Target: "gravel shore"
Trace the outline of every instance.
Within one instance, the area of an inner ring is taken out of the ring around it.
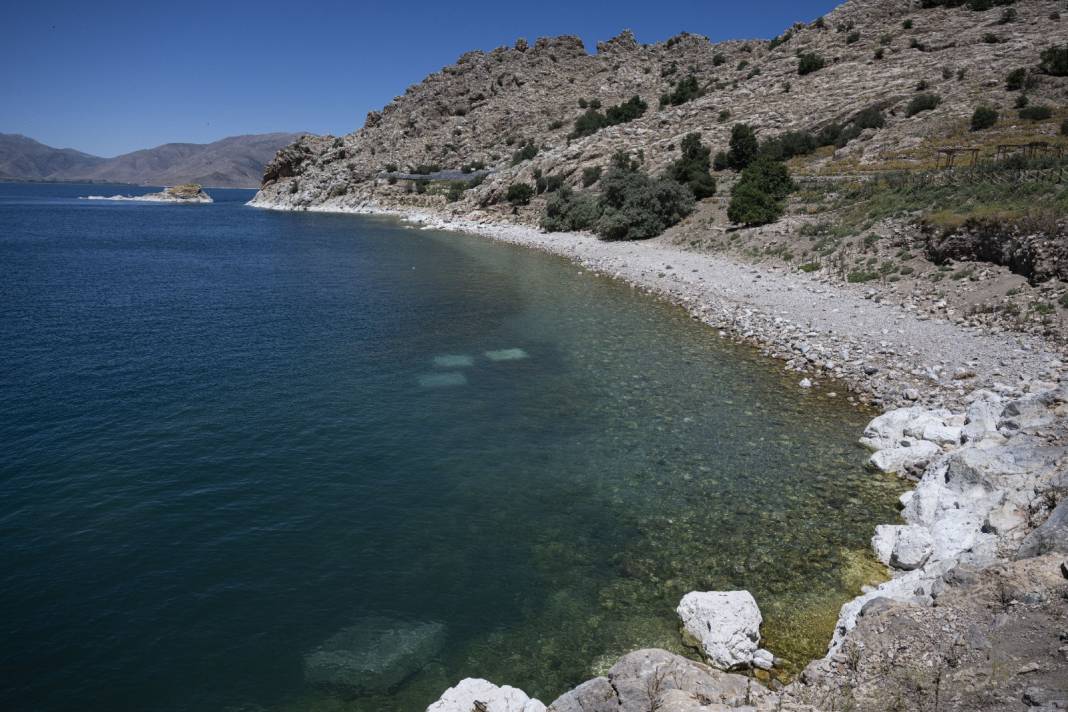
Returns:
[[[549,233],[527,226],[452,217],[429,212],[372,205],[351,209],[328,204],[309,208],[313,211],[396,216],[417,226],[470,233],[567,257],[589,270],[623,280],[686,308],[694,317],[734,338],[757,345],[798,373],[798,384],[818,385],[821,378],[833,378],[847,383],[856,399],[886,408],[914,403],[952,407],[978,387],[1011,396],[1047,388],[1067,375],[1068,358],[1039,337],[1022,334],[983,334],[974,329],[880,302],[877,289],[827,284],[805,274],[738,263],[720,255],[689,251],[657,240],[638,242],[605,242],[589,234]],[[252,201],[254,207],[276,207]]]

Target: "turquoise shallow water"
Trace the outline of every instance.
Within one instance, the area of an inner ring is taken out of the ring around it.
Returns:
[[[654,644],[682,650],[672,608],[692,588],[750,588],[763,607],[771,649],[798,660],[826,645],[833,612],[869,573],[866,548],[874,523],[892,520],[898,483],[864,472],[856,437],[869,415],[797,386],[778,364],[724,340],[672,307],[552,257],[469,236],[410,229],[387,219],[258,211],[242,206],[248,191],[213,191],[214,206],[176,206],[78,201],[77,195],[125,193],[129,188],[0,184],[0,433],[1,633],[0,708],[18,710],[419,709],[462,676],[485,676],[549,699],[630,649]],[[441,625],[445,643],[387,691],[341,695],[305,684],[302,657],[331,635],[371,618]]]

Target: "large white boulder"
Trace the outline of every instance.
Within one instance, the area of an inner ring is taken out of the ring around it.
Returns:
[[[712,666],[726,670],[750,666],[759,647],[761,614],[754,598],[748,591],[726,591],[722,592],[690,592],[683,597],[677,609],[685,631],[699,643],[707,659]]]
[[[508,686],[498,686],[486,680],[478,678],[466,678],[454,687],[447,689],[439,699],[428,707],[426,712],[472,712],[478,708],[487,712],[545,712],[546,706],[536,699],[532,699],[521,690]]]
[[[902,441],[905,437],[904,432],[906,427],[916,418],[924,413],[925,409],[918,406],[913,406],[889,411],[873,419],[866,427],[860,442],[872,450],[879,450],[900,447]]]
[[[885,449],[875,452],[869,459],[869,465],[882,472],[902,474],[922,464],[930,462],[942,454],[941,448],[934,443],[924,440],[916,440],[911,445]]]
[[[934,552],[934,545],[931,533],[926,527],[915,525],[878,525],[872,541],[872,546],[877,559],[883,563],[901,570],[912,570],[923,566]]]

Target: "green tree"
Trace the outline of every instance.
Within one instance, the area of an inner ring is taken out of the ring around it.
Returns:
[[[520,206],[529,204],[535,193],[534,188],[528,184],[524,183],[516,183],[510,185],[507,191],[506,196],[507,201],[515,206]]]
[[[748,124],[735,124],[732,129],[727,158],[728,166],[735,170],[742,170],[747,167],[758,154],[760,147],[754,130]]]
[[[667,176],[672,179],[688,187],[694,195],[696,199],[700,200],[714,195],[716,190],[716,183],[710,172],[711,162],[710,155],[712,149],[701,143],[701,133],[689,133],[681,142],[681,157],[668,167]]]
[[[785,198],[796,188],[784,163],[765,157],[760,157],[744,170],[738,182],[732,190],[732,198],[728,208],[728,217],[732,222],[749,226],[768,224],[779,219],[783,215]]]
[[[975,109],[971,121],[971,131],[979,131],[989,128],[995,125],[998,119],[998,113],[995,109],[985,106],[980,106]]]
[[[819,55],[813,52],[807,52],[799,55],[798,74],[803,76],[815,72],[825,67],[825,60]]]

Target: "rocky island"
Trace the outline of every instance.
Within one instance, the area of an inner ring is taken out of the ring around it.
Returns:
[[[108,197],[102,196],[88,196],[92,200],[108,200],[182,204],[208,204],[214,202],[210,195],[205,192],[200,185],[189,183],[165,188],[160,192],[136,196],[125,196],[117,195]]]
[[[688,33],[648,46],[626,31],[589,54],[578,37],[556,37],[465,55],[368,117],[363,128],[344,137],[304,137],[275,156],[251,205],[270,209],[390,214],[424,225],[462,230],[555,253],[672,301],[709,326],[778,358],[802,389],[848,383],[849,393],[828,393],[884,410],[858,438],[871,450],[870,468],[897,474],[915,487],[901,498],[901,519],[873,529],[872,552],[888,578],[842,606],[824,658],[808,662],[797,677],[778,674],[787,663],[761,645],[759,602],[745,591],[695,591],[679,602],[680,632],[700,661],[653,649],[635,651],[548,705],[552,712],[900,709],[1007,710],[1068,708],[1068,328],[1068,191],[1063,180],[1068,144],[1068,36],[1060,2],[889,2],[850,0],[824,17],[796,23],[771,41],[713,42]],[[443,692],[433,712],[534,712],[547,706],[501,681],[470,678]]]

